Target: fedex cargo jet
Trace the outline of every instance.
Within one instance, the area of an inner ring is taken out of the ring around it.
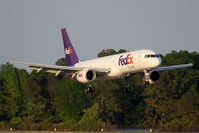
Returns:
[[[89,83],[89,87],[85,90],[88,92],[92,92],[95,88],[90,86],[90,82],[97,80],[106,80],[111,79],[124,78],[129,76],[135,73],[139,73],[140,72],[144,73],[143,82],[148,85],[155,82],[159,80],[161,71],[168,70],[193,66],[191,63],[189,64],[176,65],[172,66],[160,67],[161,63],[161,57],[152,50],[145,49],[118,54],[99,58],[89,60],[85,61],[79,61],[68,35],[65,29],[61,29],[62,34],[64,46],[64,51],[66,59],[66,66],[49,65],[43,64],[39,64],[22,62],[10,61],[11,64],[17,64],[28,65],[32,70],[36,70],[37,72],[44,71],[48,72],[53,73],[57,76],[61,74],[65,77],[78,81],[82,83]]]

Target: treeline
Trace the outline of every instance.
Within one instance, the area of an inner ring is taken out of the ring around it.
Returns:
[[[89,85],[79,83],[65,78],[61,76],[56,77],[52,74],[43,72],[37,73],[33,70],[30,74],[25,70],[17,68],[10,64],[2,64],[0,68],[0,126],[1,130],[6,130],[12,127],[13,129],[22,130],[52,130],[55,128],[58,130],[89,130],[98,131],[102,128],[106,130],[112,130],[115,128],[152,128],[157,129],[160,131],[199,131],[199,53],[195,52],[181,51],[177,52],[173,51],[163,56],[161,55],[163,62],[162,66],[189,63],[193,63],[195,67],[189,68],[185,68],[161,73],[161,79],[157,83],[147,86],[144,85],[142,79],[144,74],[136,74],[129,79],[130,89],[123,89],[127,82],[123,79],[104,81],[97,81],[92,83],[96,90],[95,92],[86,94],[83,90]],[[123,50],[116,51],[112,49],[103,50],[97,55],[100,57],[124,52],[127,50]],[[56,61],[56,65],[65,65],[65,59],[63,58]]]

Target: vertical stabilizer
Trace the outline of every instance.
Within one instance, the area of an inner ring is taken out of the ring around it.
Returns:
[[[62,31],[62,34],[64,46],[64,51],[66,59],[66,65],[68,66],[72,66],[79,62],[78,58],[74,49],[67,33],[65,28],[60,30]]]

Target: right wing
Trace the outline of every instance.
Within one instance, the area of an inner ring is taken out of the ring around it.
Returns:
[[[191,63],[189,64],[175,65],[171,66],[159,67],[155,69],[151,70],[154,71],[162,71],[175,69],[188,67],[192,67],[194,65]]]
[[[63,72],[66,73],[70,73],[74,74],[79,72],[80,71],[85,70],[83,69],[88,69],[96,72],[97,73],[102,74],[106,74],[110,72],[111,70],[108,68],[96,68],[90,67],[92,68],[87,67],[89,68],[85,67],[78,67],[62,66],[53,65],[39,64],[31,63],[23,62],[9,61],[8,63],[12,64],[27,65],[28,65],[30,69],[35,70],[38,72],[42,71],[43,70],[47,72],[54,73],[55,73],[55,76],[57,76],[61,73]]]

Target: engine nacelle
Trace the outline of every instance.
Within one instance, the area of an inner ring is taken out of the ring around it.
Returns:
[[[157,82],[160,78],[160,73],[157,71],[151,71],[153,72],[149,72],[148,74],[145,74],[143,79],[145,84],[151,84]]]
[[[87,69],[83,69],[85,70],[81,71],[77,74],[77,78],[76,78],[79,82],[86,83],[91,82],[96,79],[96,73],[94,71]]]

